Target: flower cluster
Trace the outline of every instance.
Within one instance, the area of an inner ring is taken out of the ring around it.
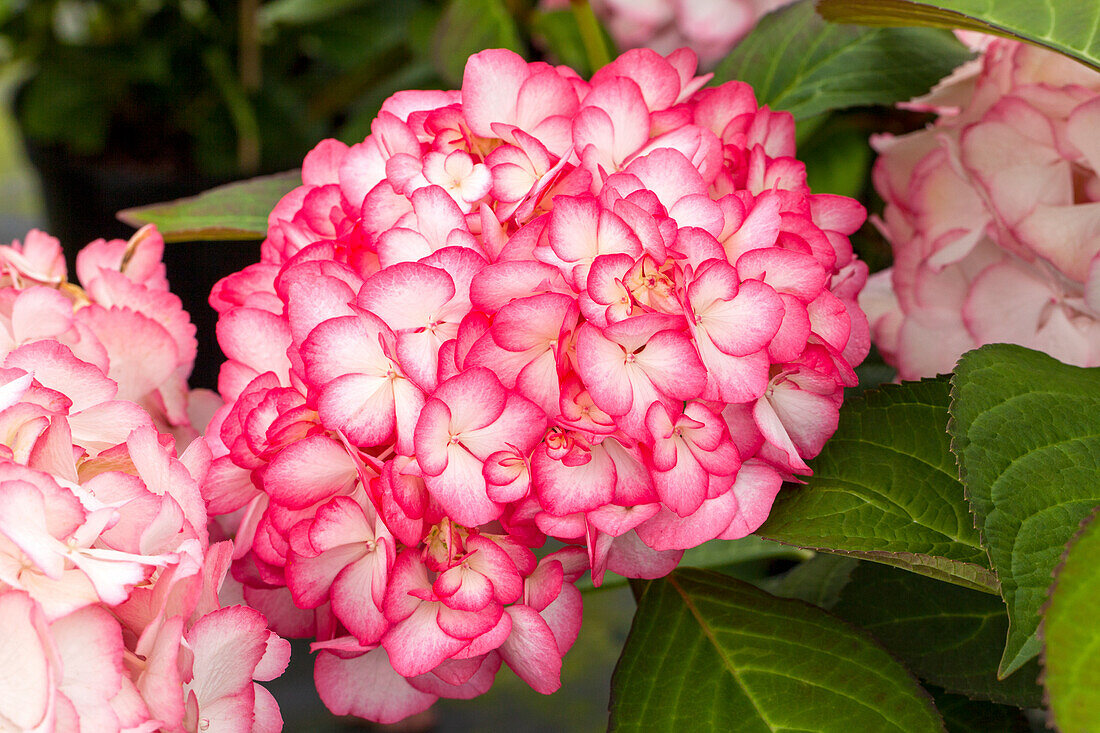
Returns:
[[[697,53],[702,67],[710,68],[730,52],[736,43],[751,30],[762,15],[792,0],[593,0],[592,7],[620,49],[647,47],[662,53],[668,53],[680,47],[688,47]],[[539,6],[546,10],[568,8],[569,0],[542,0]]]
[[[795,153],[793,119],[758,106],[751,89],[739,81],[704,89],[692,52],[630,51],[585,82],[573,72],[493,49],[470,58],[460,92],[403,92],[387,100],[363,143],[322,142],[303,161],[303,182],[272,211],[260,262],[218,283],[211,297],[225,354],[219,387],[226,402],[207,434],[215,454],[206,499],[239,542],[235,571],[251,604],[268,612],[282,634],[317,637],[317,689],[332,710],[389,722],[424,708],[439,696],[470,697],[487,689],[502,661],[541,693],[558,687],[561,658],[579,632],[581,598],[572,583],[588,568],[597,584],[607,569],[633,577],[660,577],[675,567],[684,549],[717,538],[742,538],[762,523],[783,480],[802,472],[836,426],[838,406],[869,344],[867,324],[854,301],[867,276],[846,238],[864,221],[864,209],[848,198],[810,193]],[[533,553],[549,536],[567,546],[538,560]]]
[[[178,457],[171,436],[158,432],[157,422],[187,429],[186,380],[194,354],[193,330],[177,299],[168,293],[160,258],[163,242],[154,230],[142,230],[128,242],[93,242],[77,258],[85,290],[67,282],[62,251],[56,239],[34,230],[22,242],[0,247],[0,359],[0,646],[2,658],[0,716],[4,729],[44,731],[122,731],[277,730],[282,722],[276,702],[256,681],[278,677],[287,663],[290,645],[270,632],[261,613],[243,606],[221,607],[217,594],[232,557],[231,542],[210,544],[200,484],[212,459],[205,442],[197,439]],[[155,418],[132,399],[156,409]]]
[[[894,268],[874,275],[860,302],[871,317],[876,344],[905,380],[950,371],[961,354],[984,343],[1009,342],[1041,350],[1065,362],[1086,366],[1100,365],[1100,146],[1095,132],[1100,122],[1100,74],[1063,56],[1022,43],[999,39],[991,42],[983,58],[960,70],[914,106],[939,114],[928,128],[900,137],[881,135],[872,141],[880,155],[874,170],[875,186],[888,204],[880,227],[894,249]]]
[[[65,345],[75,358],[92,365],[118,385],[117,399],[136,402],[152,415],[159,429],[189,440],[199,435],[192,425],[191,412],[211,413],[214,395],[201,391],[190,395],[187,384],[196,356],[195,329],[177,297],[169,291],[163,262],[164,240],[153,226],[140,229],[129,241],[98,239],[77,253],[76,269],[81,288],[68,281],[63,252],[57,239],[34,229],[22,241],[0,246],[0,280],[4,301],[0,349],[5,354],[30,341],[51,339]]]

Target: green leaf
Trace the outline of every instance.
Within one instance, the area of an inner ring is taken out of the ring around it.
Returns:
[[[761,104],[789,111],[799,120],[828,110],[871,104],[892,104],[923,94],[971,55],[950,33],[928,29],[871,29],[825,23],[814,11],[812,0],[804,0],[768,14],[717,68],[716,81],[739,79],[752,85]]]
[[[773,560],[805,560],[813,555],[809,552],[763,539],[752,534],[737,540],[713,540],[685,551],[680,563],[680,567],[717,568],[751,562]],[[606,572],[599,590],[627,585],[628,579],[611,572]],[[582,591],[595,590],[590,575],[586,575],[576,583]]]
[[[575,15],[571,10],[542,11],[536,10],[531,14],[530,29],[532,33],[540,38],[555,61],[569,66],[578,72],[583,78],[589,78],[593,73]]]
[[[964,696],[945,692],[936,688],[928,688],[933,695],[936,707],[943,717],[948,733],[989,733],[993,731],[1000,733],[1029,733],[1032,729],[1022,711],[1018,708],[982,701],[974,701]]]
[[[851,579],[852,572],[859,565],[859,561],[852,558],[822,552],[811,559],[801,563],[782,575],[763,580],[758,585],[773,595],[785,598],[796,598],[828,610],[832,608],[840,599],[842,591]]]
[[[855,731],[943,731],[943,726],[926,693],[896,661],[864,633],[801,601],[776,598],[750,585],[712,572],[686,569],[650,583],[640,602],[629,636],[612,679],[609,731],[805,731],[851,733]]]
[[[974,698],[1025,707],[1038,707],[1042,701],[1042,691],[1038,684],[1039,666],[1034,660],[1005,680],[997,680],[997,670],[1008,622],[1004,603],[999,597],[940,582],[873,563],[862,563],[853,572],[832,612],[868,631],[917,676],[947,690]]]
[[[265,29],[278,24],[290,26],[303,26],[326,20],[368,4],[370,0],[330,0],[320,3],[315,0],[269,0],[260,7],[257,14],[260,27]]]
[[[1006,676],[1039,653],[1041,644],[1036,632],[1052,573],[1078,525],[1100,501],[1100,369],[1086,369],[1065,365],[1046,355],[1017,346],[997,344],[966,353],[958,363],[952,383],[952,449],[958,457],[967,495],[992,564],[999,577],[1011,624],[998,674]]]
[[[874,154],[868,142],[868,130],[839,115],[834,115],[827,125],[816,131],[807,142],[798,148],[799,159],[806,164],[807,182],[813,193],[829,193],[859,198],[866,186]]]
[[[839,553],[888,564],[990,593],[997,593],[997,579],[990,571],[966,504],[948,443],[947,424],[948,384],[944,381],[928,380],[883,386],[845,402],[837,431],[817,458],[809,463],[814,472],[805,485],[787,485],[780,491],[766,523],[757,531],[760,536],[812,549]]]
[[[466,62],[471,55],[488,48],[508,48],[522,55],[524,50],[515,21],[503,0],[451,0],[439,21],[433,37],[432,61],[439,74],[455,88],[461,85]]]
[[[1096,663],[1100,655],[1100,629],[1096,622],[1096,611],[1100,606],[1100,522],[1095,511],[1069,548],[1052,587],[1050,601],[1045,609],[1042,631],[1045,642],[1044,661],[1044,684],[1048,692],[1050,706],[1057,729],[1065,733],[1095,731],[1100,725],[1100,666]]]
[[[283,196],[301,183],[301,171],[293,170],[274,175],[258,177],[217,187],[195,196],[121,211],[117,215],[120,220],[134,227],[154,223],[167,242],[263,239],[266,235],[268,215]]]
[[[1033,0],[937,0],[930,2],[911,0],[820,0],[817,7],[823,17],[836,22],[881,26],[928,26],[937,28],[964,29],[1016,38],[1049,48],[1100,70],[1100,4],[1087,0],[1053,2]]]

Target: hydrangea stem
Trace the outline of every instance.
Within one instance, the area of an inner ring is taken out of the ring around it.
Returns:
[[[607,64],[611,61],[610,53],[598,21],[588,0],[571,0],[571,7],[578,26],[584,47],[593,73]]]

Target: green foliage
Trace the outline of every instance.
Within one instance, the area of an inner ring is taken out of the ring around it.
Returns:
[[[594,71],[591,67],[575,14],[570,10],[542,11],[537,10],[531,14],[530,26],[532,34],[543,44],[556,63],[568,65],[587,79]]]
[[[927,380],[883,387],[847,401],[842,409],[838,430],[811,465],[814,473],[804,485],[787,485],[780,491],[770,515],[758,535],[795,545],[873,560],[994,594],[998,583],[990,571],[967,508],[948,444],[947,426],[948,385],[945,381]]]
[[[839,114],[833,116],[798,147],[798,157],[806,164],[807,182],[812,192],[843,195],[859,199],[865,188],[873,158],[873,152],[868,142],[868,131],[849,117]]]
[[[437,25],[433,41],[432,61],[436,70],[447,83],[454,87],[461,86],[464,67],[470,55],[487,48],[507,48],[523,55],[525,49],[514,18],[503,0],[452,0]]]
[[[825,553],[819,553],[811,559],[801,563],[782,575],[766,579],[757,585],[773,595],[785,598],[796,598],[828,610],[838,602],[845,587],[851,580],[853,572],[860,562],[852,558]]]
[[[166,241],[195,241],[261,239],[266,235],[268,215],[280,198],[301,183],[301,171],[295,170],[270,176],[259,177],[218,187],[193,197],[121,211],[118,215],[121,220],[135,227],[151,223],[156,225]]]
[[[435,49],[431,40],[445,0],[338,0],[322,3],[300,0],[221,2],[76,2],[45,0],[20,4],[0,19],[0,46],[28,72],[15,106],[25,136],[37,144],[63,147],[73,154],[116,161],[135,159],[195,175],[225,179],[290,168],[321,138],[341,134],[351,117],[374,116],[382,100],[402,87],[438,88],[446,85],[428,62]],[[478,23],[490,24],[489,14]]]
[[[1025,707],[1036,707],[1042,703],[1042,691],[1038,684],[1039,665],[1033,660],[1005,680],[997,680],[997,668],[1008,624],[1004,603],[998,597],[871,563],[862,563],[853,572],[832,612],[868,631],[918,677],[954,693],[960,693],[972,698]]]
[[[1042,631],[1045,644],[1044,659],[1044,684],[1049,694],[1049,702],[1057,728],[1065,733],[1094,731],[1100,719],[1100,666],[1096,663],[1100,655],[1100,629],[1096,621],[1096,611],[1100,606],[1100,525],[1095,511],[1070,546],[1064,561],[1057,572],[1049,603],[1045,609]]]
[[[819,0],[817,8],[823,17],[836,22],[881,26],[907,26],[920,25],[938,28],[965,29],[1017,38],[1050,48],[1100,70],[1100,5],[1090,0],[1074,0],[1057,2],[1032,0],[937,0],[930,2],[915,0]]]
[[[1006,676],[1037,655],[1041,646],[1037,631],[1052,572],[1079,523],[1100,503],[1100,369],[1086,369],[1065,365],[1046,355],[1017,346],[995,344],[964,354],[952,380],[952,449],[958,457],[966,493],[991,562],[999,578],[1010,621],[1006,646],[998,674]]]
[[[923,93],[970,56],[965,48],[947,32],[925,29],[870,29],[826,23],[815,13],[812,0],[804,0],[768,14],[717,68],[716,81],[739,79],[752,85],[760,103],[789,111],[798,119],[808,118],[825,111],[860,105],[889,104],[909,99]]]
[[[648,584],[612,681],[610,731],[682,731],[689,730],[764,731],[787,730],[850,733],[854,731],[940,731],[944,728],[926,693],[896,661],[866,634],[801,601],[776,598],[745,583],[711,572],[687,569]]]

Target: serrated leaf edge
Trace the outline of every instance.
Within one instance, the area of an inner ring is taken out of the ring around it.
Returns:
[[[1038,40],[1025,37],[998,24],[958,11],[933,6],[929,3],[911,2],[907,0],[876,0],[862,20],[855,20],[853,15],[847,15],[836,7],[844,0],[816,0],[815,9],[822,18],[832,23],[846,24],[851,23],[873,27],[894,27],[921,26],[975,31],[1007,38],[1050,50],[1072,59],[1096,71],[1100,71],[1100,66],[1065,46],[1043,43]],[[891,14],[891,9],[908,9],[907,13]]]
[[[1059,731],[1050,699],[1050,692],[1046,685],[1047,665],[1047,651],[1044,635],[1044,629],[1046,622],[1046,616],[1058,584],[1060,574],[1066,563],[1071,551],[1079,539],[1094,522],[1100,523],[1100,504],[1092,512],[1079,523],[1078,529],[1066,545],[1060,559],[1051,574],[1053,580],[1047,591],[1047,600],[1040,609],[1040,622],[1037,628],[1037,633],[1042,645],[1039,657],[1041,670],[1038,682],[1043,688],[1043,704],[1049,713],[1051,728]]]

